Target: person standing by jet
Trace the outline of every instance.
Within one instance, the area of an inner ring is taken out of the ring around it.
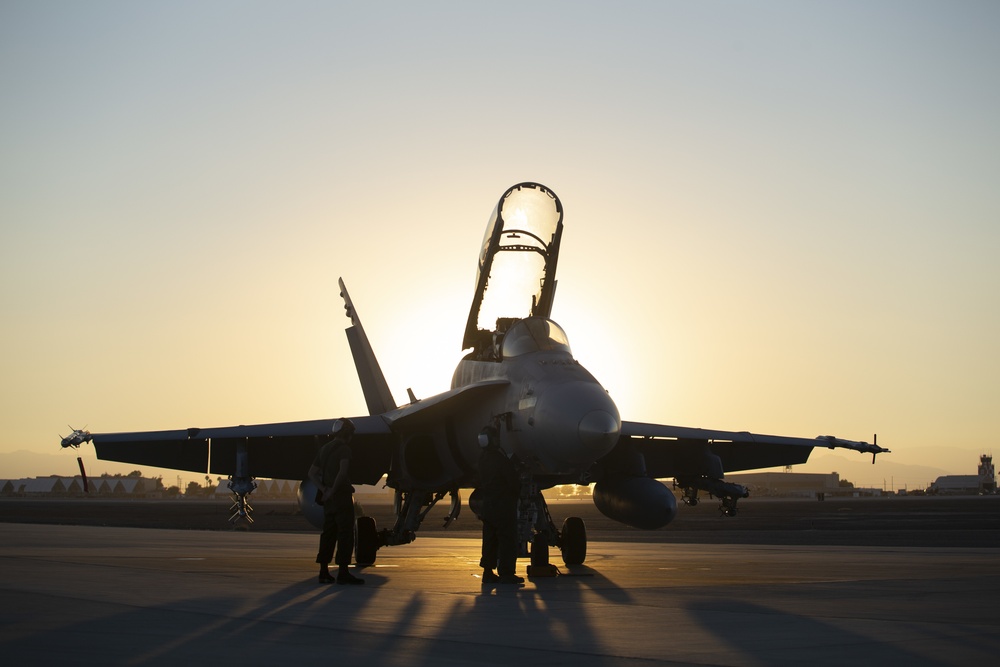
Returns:
[[[354,545],[354,527],[355,519],[353,495],[354,489],[350,483],[349,466],[352,453],[349,443],[356,428],[350,419],[336,420],[333,430],[334,438],[322,447],[308,472],[308,476],[318,489],[317,502],[321,501],[324,509],[324,520],[316,562],[320,564],[318,583],[363,584],[364,580],[353,575],[349,571]],[[336,547],[336,563],[339,568],[336,580],[329,572],[329,564],[333,558]]]
[[[486,426],[480,434],[479,441],[482,451],[479,461],[479,483],[478,490],[482,497],[483,509],[482,555],[480,565],[483,569],[482,583],[501,583],[520,584],[525,580],[515,574],[517,551],[517,508],[520,486],[519,474],[510,455],[504,452],[499,443],[499,433],[494,426]],[[496,565],[497,573],[492,572]]]

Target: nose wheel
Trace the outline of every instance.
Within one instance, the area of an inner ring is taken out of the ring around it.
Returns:
[[[587,541],[585,523],[580,517],[568,517],[563,524],[562,530],[558,532],[556,544],[560,549],[564,564],[568,566],[579,565],[585,561],[587,552]],[[534,535],[531,545],[530,554],[530,562],[533,570],[541,571],[546,568],[551,568],[549,560],[549,537],[545,531],[540,531]]]
[[[521,536],[522,556],[530,556],[529,576],[553,576],[553,574],[540,574],[544,572],[551,572],[555,569],[549,564],[549,546],[554,545],[560,549],[563,561],[567,566],[580,565],[585,561],[587,553],[587,538],[585,524],[581,517],[569,517],[564,520],[561,530],[557,529],[542,494],[536,491],[523,494],[520,502],[518,517],[519,522],[518,531]]]
[[[587,540],[585,524],[581,517],[568,517],[564,521],[560,535],[560,546],[564,563],[569,566],[582,564],[586,560],[587,550]]]

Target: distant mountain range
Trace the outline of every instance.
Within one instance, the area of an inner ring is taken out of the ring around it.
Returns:
[[[925,489],[940,476],[955,474],[975,474],[978,460],[969,459],[969,470],[958,473],[940,468],[902,463],[893,460],[894,453],[877,456],[876,464],[872,465],[871,456],[844,456],[817,449],[813,452],[807,464],[794,466],[793,472],[837,472],[841,480],[851,481],[856,487],[877,488],[892,491],[904,488],[910,490]]]

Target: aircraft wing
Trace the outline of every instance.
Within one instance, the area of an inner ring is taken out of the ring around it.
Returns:
[[[805,463],[814,447],[843,448],[874,455],[890,451],[875,444],[842,439],[831,436],[820,436],[813,439],[705,429],[630,422],[622,422],[621,436],[628,439],[638,452],[644,456],[647,476],[657,478],[673,477],[688,474],[707,474],[706,467],[711,468],[713,455],[720,460],[725,473],[737,471]]]
[[[319,448],[330,439],[335,419],[320,420],[215,428],[190,428],[181,430],[113,433],[97,433],[90,436],[99,459],[218,475],[232,475],[236,473],[237,446],[243,442],[247,445],[249,476],[297,480],[304,480]],[[379,416],[351,417],[357,429],[352,440],[351,482],[359,484],[374,484],[389,470],[392,451],[392,434],[386,421]]]
[[[444,420],[448,414],[467,412],[475,407],[477,401],[485,397],[502,392],[511,382],[506,379],[491,379],[463,386],[401,407],[385,415],[386,420],[394,427],[402,426],[412,427],[418,424],[426,424]]]

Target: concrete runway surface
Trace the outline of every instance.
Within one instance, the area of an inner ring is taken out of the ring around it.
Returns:
[[[630,528],[603,516],[590,501],[549,501],[549,508],[558,526],[566,516],[582,517],[591,536],[614,541],[679,543],[794,544],[841,546],[939,546],[1000,547],[1000,496],[829,498],[823,502],[801,499],[751,498],[740,501],[738,517],[722,517],[718,500],[706,499],[695,507],[680,506],[676,519],[663,529],[650,531]],[[52,499],[0,497],[0,522],[213,530],[229,530],[230,498],[176,500],[87,497]],[[307,521],[294,500],[253,500],[254,516],[253,532],[317,532]],[[444,530],[442,521],[447,512],[444,502],[430,511],[420,530],[420,536],[478,537],[481,525],[466,505],[459,519]],[[392,503],[365,501],[364,508],[383,529],[394,522]]]
[[[993,664],[1000,652],[1000,550],[992,548],[623,543],[591,539],[586,565],[567,569],[552,551],[563,576],[530,580],[523,586],[483,586],[478,576],[479,540],[420,536],[414,544],[380,550],[376,565],[360,570],[365,586],[317,585],[314,560],[317,538],[312,534],[237,532],[0,523],[0,652],[5,664],[190,664],[265,665],[290,663],[412,666],[427,665],[596,665],[693,664],[700,665]]]

